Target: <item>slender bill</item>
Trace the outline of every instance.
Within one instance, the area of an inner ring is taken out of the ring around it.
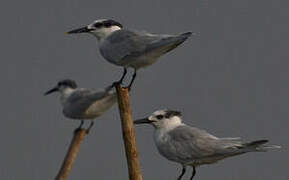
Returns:
[[[136,120],[135,119],[134,124],[149,124],[153,121],[151,121],[147,118],[143,118],[143,119]]]
[[[82,27],[82,28],[75,29],[67,32],[67,34],[71,34],[82,33],[87,33],[91,31],[90,29],[86,27]]]
[[[46,95],[51,94],[51,93],[59,91],[60,90],[56,87],[53,88],[45,93],[43,94]]]

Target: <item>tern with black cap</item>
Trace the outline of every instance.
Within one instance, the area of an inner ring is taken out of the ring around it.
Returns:
[[[134,69],[134,73],[128,87],[131,87],[136,76],[136,72],[138,69],[146,67],[156,62],[158,58],[165,54],[174,49],[181,44],[188,38],[193,34],[188,32],[177,35],[156,34],[152,34],[144,31],[140,31],[124,29],[122,24],[114,20],[108,19],[101,19],[95,21],[89,25],[67,32],[68,34],[83,33],[88,33],[94,35],[97,39],[99,43],[99,49],[102,56],[109,62],[118,66],[122,66],[124,70],[123,74],[118,83],[122,82],[127,72],[127,68],[130,67]]]
[[[98,90],[83,88],[77,88],[77,85],[75,81],[68,79],[59,81],[57,85],[53,88],[45,93],[44,96],[55,92],[59,92],[61,94],[60,101],[63,107],[63,114],[70,119],[74,119],[81,120],[81,125],[76,129],[80,129],[82,127],[84,120],[91,120],[90,126],[87,130],[88,133],[94,123],[94,119],[100,116],[109,109],[116,103],[117,99],[116,93],[112,89],[113,85],[109,86],[103,90]]]
[[[176,162],[182,165],[182,171],[177,180],[181,180],[186,171],[186,167],[190,166],[194,169],[190,179],[192,180],[196,173],[196,167],[202,165],[215,163],[225,158],[243,154],[249,152],[264,152],[270,149],[280,148],[280,146],[270,145],[265,145],[269,140],[260,140],[249,142],[245,142],[238,138],[219,138],[203,130],[193,127],[187,125],[182,122],[181,112],[173,110],[159,110],[154,112],[151,116],[138,120],[134,121],[134,124],[152,124],[155,129],[154,138],[155,143],[160,154],[169,160]]]

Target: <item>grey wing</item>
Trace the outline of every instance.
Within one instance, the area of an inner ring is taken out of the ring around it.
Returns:
[[[148,53],[154,51],[154,52],[157,51],[161,53],[162,54],[166,53],[172,50],[181,44],[188,38],[192,35],[192,32],[188,32],[178,35],[159,35],[159,40],[157,40],[153,42],[146,47],[146,52]]]
[[[206,132],[206,131],[195,128],[188,126],[181,126],[176,128],[169,132],[170,138],[171,136],[171,141],[172,145],[176,148],[177,153],[180,157],[178,158],[191,159],[198,159],[200,158],[209,156],[214,154],[219,149],[218,144],[218,138]]]
[[[86,89],[82,88],[84,89],[79,89],[72,94],[69,98],[68,101],[70,104],[79,103],[89,103],[95,101],[104,97],[108,93],[105,91],[98,91],[90,89]]]
[[[112,93],[107,91],[99,91],[88,89],[79,89],[73,93],[69,98],[65,107],[63,111],[66,115],[72,118],[77,118],[75,119],[81,118],[83,113],[85,113],[88,108],[94,103],[99,100],[99,101],[107,97],[111,96],[115,96],[114,98],[116,101],[116,97],[115,94]]]
[[[174,146],[179,157],[178,158],[183,160],[184,162],[188,161],[192,159],[198,160],[199,159],[211,157],[224,157],[232,155],[238,153],[238,147],[240,146],[240,142],[235,139],[226,138],[222,139],[216,137],[203,130],[196,128],[188,126],[181,126],[169,132],[171,139],[171,146]]]
[[[164,52],[168,51],[174,48],[186,39],[192,34],[190,33],[185,33],[181,35],[177,36],[171,35],[157,35],[144,32],[136,31],[124,30],[116,31],[104,40],[100,46],[100,51],[104,58],[113,63],[119,65],[124,65],[126,62],[123,61],[123,59],[129,59],[142,55],[140,54],[148,53],[151,51],[159,49],[163,49]]]
[[[124,30],[118,30],[120,31],[116,31],[109,36],[101,43],[100,47],[100,51],[101,53],[104,57],[106,59],[112,63],[121,65],[121,61],[124,57],[135,54],[139,52],[141,52],[145,50],[146,46],[155,40],[159,38],[158,37],[151,35],[147,33],[134,31]]]

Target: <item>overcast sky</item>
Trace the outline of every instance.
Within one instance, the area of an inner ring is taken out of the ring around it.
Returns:
[[[70,78],[76,80],[80,87],[102,88],[120,77],[122,69],[106,62],[99,54],[95,37],[88,35],[67,36],[65,32],[89,23],[96,19],[111,18],[120,22],[127,28],[145,30],[150,32],[171,34],[189,31],[200,32],[201,37],[192,37],[179,47],[159,60],[156,64],[139,72],[131,94],[131,102],[134,118],[141,118],[148,115],[157,109],[168,108],[182,111],[184,122],[190,125],[202,128],[220,137],[242,137],[246,140],[269,139],[272,144],[282,145],[283,149],[266,153],[252,153],[224,160],[217,164],[199,167],[195,179],[250,180],[288,180],[289,154],[288,150],[289,140],[289,95],[289,68],[288,2],[279,0],[269,1],[246,0],[218,1],[201,0],[187,1],[126,0],[118,1],[107,0],[89,1],[84,0],[42,1],[37,0],[20,1],[13,0],[2,2],[0,8],[1,30],[1,59],[0,63],[1,77],[1,110],[2,118],[0,136],[1,145],[0,152],[0,177],[5,180],[28,179],[26,180],[53,179],[57,173],[70,142],[74,128],[79,125],[79,121],[71,121],[63,116],[58,95],[43,96],[44,92],[55,85],[59,79]],[[69,178],[70,180],[115,179],[128,179],[127,169],[117,106],[114,106],[111,110],[97,120],[90,134],[85,138]],[[140,160],[144,179],[157,180],[165,179],[175,180],[182,169],[179,165],[164,158],[158,153],[153,141],[153,128],[149,126],[136,127]],[[184,179],[188,179],[191,173],[190,170]]]

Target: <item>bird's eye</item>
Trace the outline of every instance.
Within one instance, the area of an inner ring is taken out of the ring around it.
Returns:
[[[161,118],[162,120],[164,116],[162,115],[157,115],[156,118],[160,120]]]
[[[96,28],[98,28],[102,26],[104,24],[100,23],[95,23],[94,26]]]
[[[104,22],[104,26],[106,27],[110,27],[112,24],[109,22]]]

